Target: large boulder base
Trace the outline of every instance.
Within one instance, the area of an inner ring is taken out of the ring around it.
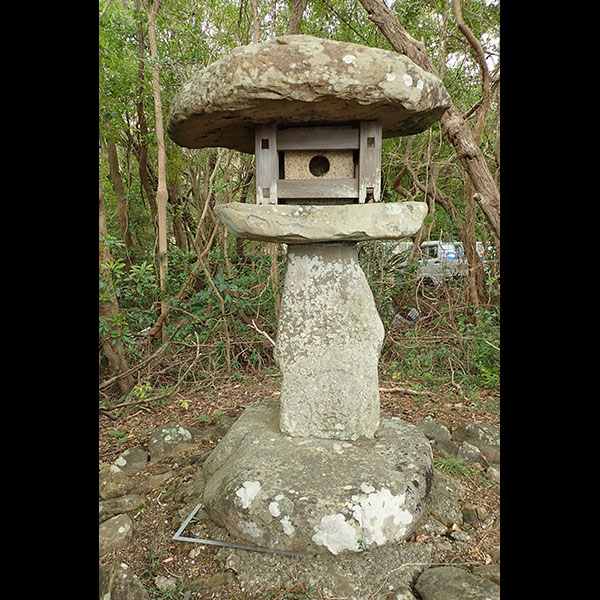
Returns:
[[[382,124],[384,137],[411,135],[425,130],[440,118],[452,102],[440,79],[420,68],[405,56],[386,50],[303,35],[287,35],[264,42],[239,47],[195,74],[178,92],[172,104],[166,130],[176,144],[192,148],[220,146],[254,154],[254,130],[257,123],[275,122],[282,126],[347,124],[365,120],[379,120]]]
[[[312,437],[294,438],[279,431],[280,406],[278,399],[267,399],[247,408],[203,464],[206,483],[203,499],[205,510],[216,523],[226,528],[234,538],[244,540],[254,546],[313,553],[340,554],[359,552],[382,545],[405,540],[417,527],[431,487],[433,469],[431,449],[424,435],[414,425],[382,413],[380,426],[374,438],[347,442]]]
[[[406,201],[402,202],[335,205],[284,205],[250,204],[234,202],[215,206],[215,211],[229,232],[239,237],[260,241],[294,244],[304,244],[335,241],[362,241],[386,239],[398,239],[413,235],[419,230],[427,213],[427,204],[423,202]]]

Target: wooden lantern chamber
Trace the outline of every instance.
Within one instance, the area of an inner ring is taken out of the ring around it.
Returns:
[[[382,126],[378,120],[360,122],[358,126],[346,125],[319,127],[296,127],[279,129],[275,123],[257,125],[255,132],[256,179],[256,204],[345,204],[379,202],[381,198],[381,172]]]

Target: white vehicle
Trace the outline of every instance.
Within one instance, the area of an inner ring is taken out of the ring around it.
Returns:
[[[420,256],[418,256],[416,273],[418,277],[437,285],[450,280],[465,276],[468,272],[468,263],[464,251],[462,243],[458,242],[427,241],[422,243],[420,247]],[[400,261],[396,266],[402,271],[408,264],[408,259],[413,247],[413,242],[400,242],[392,252],[401,255]],[[477,254],[484,261],[484,248],[482,242],[476,242]]]
[[[486,272],[490,269],[488,264],[487,257],[483,243],[477,240],[476,245],[476,251],[479,258],[483,263],[483,267]],[[465,268],[467,268],[468,263],[464,255],[464,251],[463,246],[461,242],[454,242],[459,256],[465,263]],[[488,246],[488,250],[490,249]]]

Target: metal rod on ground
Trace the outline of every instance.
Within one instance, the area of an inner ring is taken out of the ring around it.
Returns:
[[[271,553],[292,556],[297,556],[296,552],[277,549],[272,549],[255,546],[250,546],[234,543],[215,540],[210,540],[202,538],[185,537],[181,535],[191,520],[202,506],[202,503],[199,503],[188,516],[184,521],[173,537],[172,540],[209,545],[213,545],[249,551]]]

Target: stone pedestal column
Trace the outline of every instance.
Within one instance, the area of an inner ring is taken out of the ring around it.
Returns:
[[[288,245],[286,272],[275,352],[275,357],[282,372],[280,431],[293,436],[310,436],[342,440],[355,440],[361,437],[372,438],[379,425],[380,411],[377,364],[384,336],[384,329],[376,309],[372,293],[358,261],[357,245],[353,242]]]

